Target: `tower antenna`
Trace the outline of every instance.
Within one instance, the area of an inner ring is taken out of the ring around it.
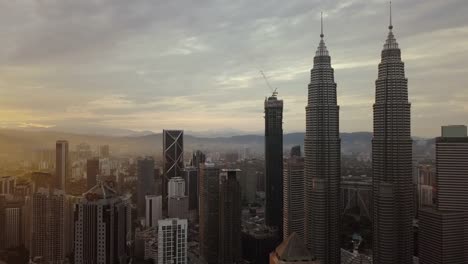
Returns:
[[[389,29],[391,30],[393,29],[392,20],[392,3],[390,0],[389,5]]]
[[[321,12],[321,33],[320,37],[323,38],[324,37],[323,30],[323,12]]]

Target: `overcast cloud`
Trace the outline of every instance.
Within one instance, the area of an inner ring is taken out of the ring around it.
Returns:
[[[314,1],[310,0],[202,0],[198,1],[180,0],[163,1],[149,0],[0,0],[0,127],[107,128],[159,131],[164,128],[177,128],[194,131],[235,129],[250,132],[263,131],[263,99],[271,93],[258,71],[263,69],[285,103],[284,127],[286,132],[304,131],[308,83],[314,54],[319,41],[320,11],[324,12],[325,41],[332,57],[340,107],[341,132],[372,131],[372,107],[380,53],[388,31],[388,2],[379,0]],[[412,111],[413,136],[438,136],[441,124],[467,124],[468,104],[467,84],[468,80],[468,3],[464,0],[402,0],[394,2],[394,30],[406,67]]]

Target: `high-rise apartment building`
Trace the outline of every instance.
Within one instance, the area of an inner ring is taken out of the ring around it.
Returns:
[[[5,236],[6,248],[15,248],[20,246],[21,244],[21,232],[22,228],[21,221],[21,209],[22,208],[19,207],[15,208],[5,208]]]
[[[405,73],[404,64],[401,59],[401,52],[393,33],[393,27],[390,19],[389,33],[381,53],[381,62],[378,68],[378,77],[375,83],[376,87],[373,119],[374,123],[374,132],[372,142],[373,196],[373,262],[381,264],[392,263],[408,264],[413,262],[413,221],[414,213],[412,173],[412,148],[410,110],[411,106],[408,100],[408,88]]]
[[[0,177],[0,195],[13,195],[16,184],[16,177],[10,176],[2,176],[4,177]]]
[[[282,236],[283,207],[283,181],[282,177],[283,167],[283,130],[282,126],[283,122],[283,100],[278,100],[276,90],[272,95],[266,99],[264,103],[265,119],[265,177],[266,181],[265,186],[265,196],[266,200],[265,205],[265,221],[268,226],[278,228],[280,236]]]
[[[99,174],[99,168],[100,170],[99,163],[99,159],[97,158],[92,158],[94,159],[89,159],[88,158],[86,167],[87,177],[87,188],[88,190],[95,186],[97,183],[97,178]]]
[[[214,264],[218,263],[219,243],[219,179],[220,170],[214,164],[204,163],[200,167],[199,184],[200,182],[199,225],[199,234],[200,256],[209,264]]]
[[[64,140],[58,140],[56,143],[56,165],[55,184],[55,188],[65,191],[66,185],[67,182],[70,175],[70,170],[71,172],[69,161],[69,148],[68,141]]]
[[[84,194],[82,200],[76,205],[75,214],[75,219],[74,260],[76,264],[105,263],[125,263],[128,256],[127,244],[127,240],[130,236],[131,220],[130,216],[131,212],[129,201],[122,197],[118,196],[114,190],[104,183],[100,182],[97,185]]]
[[[154,172],[155,164],[154,159],[150,157],[145,157],[147,158],[138,159],[137,164],[137,209],[138,217],[145,217],[145,202],[146,204],[145,195],[152,195],[156,194],[156,188],[154,176]]]
[[[219,200],[219,263],[228,264],[238,263],[242,259],[241,244],[241,193],[240,184],[237,178],[237,175],[240,170],[227,169],[223,169],[221,173]]]
[[[188,228],[187,219],[167,218],[169,219],[160,220],[158,223],[158,264],[187,264],[187,236]]]
[[[61,191],[57,190],[53,191],[41,187],[32,197],[32,204],[31,239],[31,251],[30,255],[31,259],[40,258],[46,263],[50,263],[57,264],[62,263],[65,259],[65,215],[64,211],[65,207],[65,194]]]
[[[286,238],[295,232],[301,239],[304,239],[304,159],[298,156],[294,156],[284,161],[283,190],[284,199],[283,202],[283,237]]]
[[[436,174],[435,183],[437,191],[435,201],[435,205],[429,205],[423,206],[419,211],[419,259],[421,264],[464,263],[468,263],[468,158],[468,143],[467,130],[466,126],[447,126],[442,128],[442,136],[436,139]]]
[[[337,100],[336,84],[334,80],[334,70],[331,66],[331,59],[324,41],[324,35],[322,29],[319,46],[315,54],[308,91],[308,103],[306,107],[306,132],[304,145],[305,149],[305,191],[305,234],[306,245],[322,264],[340,264],[340,206],[339,202],[340,188],[340,147],[341,141],[339,135],[339,108]]]
[[[157,228],[157,222],[163,218],[162,211],[162,196],[154,195],[147,195],[145,196],[146,204],[145,223],[146,227],[150,227]]]

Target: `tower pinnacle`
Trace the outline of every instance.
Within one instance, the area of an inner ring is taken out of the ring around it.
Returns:
[[[392,20],[392,3],[390,0],[389,5],[389,30],[392,30],[393,29]]]
[[[323,30],[323,12],[321,12],[321,32],[320,37],[323,38],[324,37]]]

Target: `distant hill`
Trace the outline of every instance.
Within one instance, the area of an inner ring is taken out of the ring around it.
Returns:
[[[155,134],[147,133],[142,135],[118,136],[89,135],[49,131],[27,131],[4,129],[0,129],[0,153],[9,155],[22,154],[38,149],[53,149],[55,146],[55,141],[59,139],[64,139],[70,141],[70,149],[74,149],[76,145],[85,142],[93,146],[97,146],[107,144],[111,146],[111,151],[115,153],[145,155],[150,154],[155,155],[162,154],[162,133]],[[185,150],[190,151],[196,149],[212,151],[236,151],[247,147],[258,153],[263,153],[264,147],[264,135],[246,135],[223,137],[197,137],[185,134],[184,139]],[[346,154],[357,153],[370,153],[371,149],[372,132],[355,132],[353,133],[341,133],[341,138],[342,152]],[[284,135],[283,139],[285,151],[295,145],[301,145],[303,150],[304,138],[304,133],[290,133]],[[417,147],[421,153],[427,152],[433,144],[433,141],[422,140],[418,140]]]

